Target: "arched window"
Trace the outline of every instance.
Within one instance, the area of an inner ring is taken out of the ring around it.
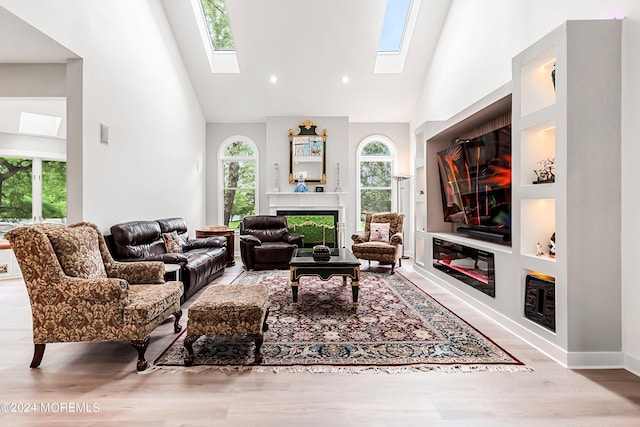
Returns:
[[[357,217],[356,228],[360,230],[364,229],[364,222],[367,212],[385,212],[394,210],[394,189],[392,177],[395,171],[397,153],[394,145],[390,139],[380,135],[374,135],[363,140],[358,147],[357,168],[358,177],[357,182]]]
[[[245,216],[257,214],[258,210],[258,200],[257,196],[258,182],[258,151],[254,142],[249,138],[242,136],[233,136],[224,141],[219,151],[220,167],[219,183],[220,183],[219,217],[222,223],[233,229],[238,228],[240,222]]]

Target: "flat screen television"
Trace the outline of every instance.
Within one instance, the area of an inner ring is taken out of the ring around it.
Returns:
[[[472,139],[464,140],[457,140],[453,146],[437,153],[442,199],[444,220],[457,224],[456,231],[480,238],[507,243],[511,242],[511,185],[512,181],[511,158],[511,124]]]

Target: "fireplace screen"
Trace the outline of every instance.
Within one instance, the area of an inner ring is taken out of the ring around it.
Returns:
[[[332,247],[337,247],[337,231],[338,211],[278,211],[276,214],[286,216],[290,231],[304,235],[304,247],[312,247],[316,245],[323,244]]]

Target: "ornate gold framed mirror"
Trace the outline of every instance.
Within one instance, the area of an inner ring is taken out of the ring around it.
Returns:
[[[326,142],[327,130],[323,129],[320,135],[317,134],[316,125],[312,121],[307,119],[303,123],[299,125],[299,133],[295,136],[293,129],[289,129],[290,155],[290,164],[289,183],[295,183],[302,179],[306,182],[326,184]]]

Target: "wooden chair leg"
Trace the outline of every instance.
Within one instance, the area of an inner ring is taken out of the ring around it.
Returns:
[[[254,361],[255,364],[261,364],[263,360],[263,358],[260,350],[263,343],[263,335],[261,334],[252,334],[251,336],[255,342]]]
[[[148,346],[150,339],[150,335],[140,340],[133,340],[129,343],[138,351],[137,371],[144,371],[148,367],[148,363],[145,359],[145,353]]]
[[[267,308],[266,310],[265,317],[262,328],[263,333],[264,332],[268,331],[268,327],[267,320],[269,313],[269,309]]]
[[[184,366],[192,366],[194,361],[194,355],[193,344],[199,337],[199,335],[187,335],[184,340],[184,346],[187,351],[187,354],[184,359]]]
[[[179,324],[179,321],[182,315],[183,314],[182,309],[177,309],[179,310],[174,313],[173,312],[174,320],[174,332],[177,333],[181,331],[182,329],[182,325]]]
[[[394,274],[396,272],[394,271],[396,262],[394,261],[391,265],[391,270],[390,274]]]
[[[30,368],[38,368],[42,360],[44,353],[46,344],[34,344],[34,353],[32,361],[30,365]]]

